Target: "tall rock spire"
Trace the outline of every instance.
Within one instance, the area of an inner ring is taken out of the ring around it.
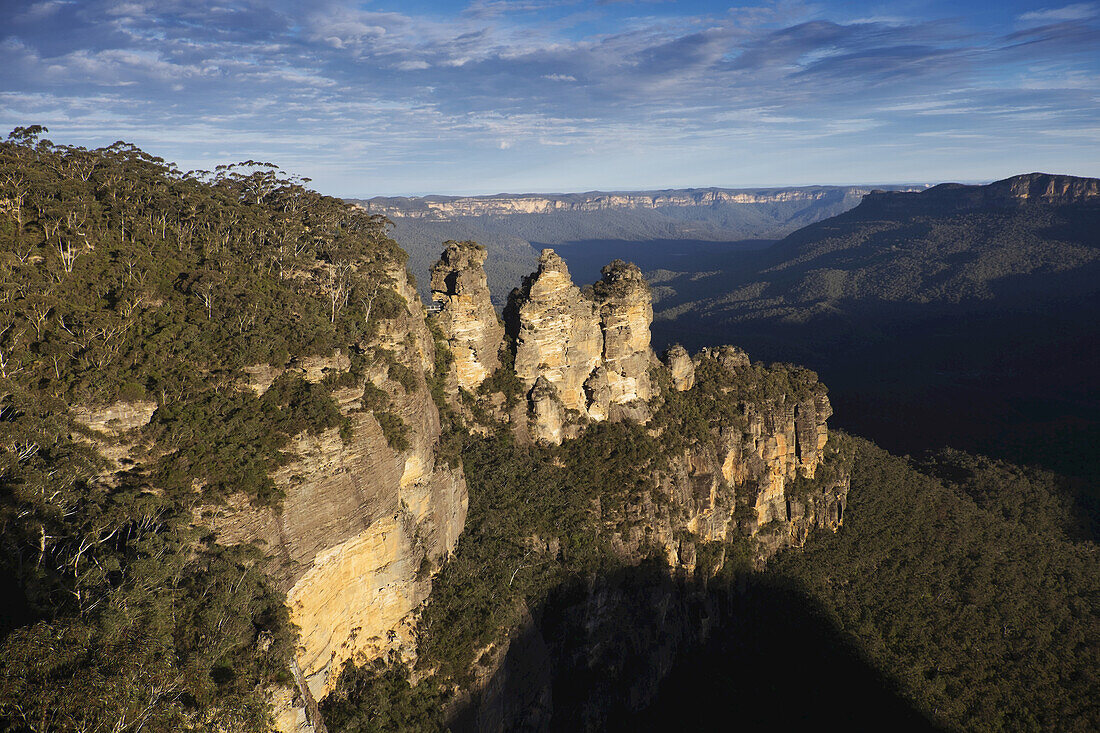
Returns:
[[[515,341],[515,372],[529,390],[540,376],[555,389],[564,408],[587,414],[588,401],[583,385],[599,363],[603,352],[603,339],[596,304],[584,297],[571,280],[566,263],[552,249],[544,249],[540,255],[538,270],[526,279],[523,287],[512,293],[507,320]]]
[[[605,394],[609,401],[608,416],[614,417],[615,406],[632,406],[631,417],[645,419],[644,403],[654,395],[654,388],[648,369],[657,362],[650,348],[650,327],[653,319],[652,296],[639,268],[633,264],[616,259],[601,270],[602,280],[596,283],[593,289],[597,299],[603,336],[602,368],[594,375],[595,381],[606,381],[606,389],[596,383],[589,387],[591,394]]]
[[[442,304],[442,309],[436,317],[436,321],[447,340],[454,358],[458,386],[472,391],[499,366],[498,351],[505,332],[491,303],[484,267],[486,250],[474,242],[447,241],[440,259],[431,270],[431,286],[433,300]]]

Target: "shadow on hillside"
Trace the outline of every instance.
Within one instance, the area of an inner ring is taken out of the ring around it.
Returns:
[[[1093,450],[1100,433],[1100,385],[1095,376],[1100,369],[1100,295],[1060,299],[1036,299],[1007,306],[1002,299],[982,306],[933,307],[876,303],[839,302],[834,315],[817,316],[801,322],[761,318],[733,322],[692,314],[653,323],[653,343],[658,352],[674,341],[693,349],[713,343],[733,343],[745,348],[755,360],[795,362],[816,370],[829,388],[836,413],[829,424],[869,437],[895,454],[917,454],[947,445],[1025,465],[1036,465],[1094,483],[1100,476],[1100,456]]]
[[[570,731],[587,730],[635,731],[756,729],[839,723],[859,729],[933,730],[932,724],[899,695],[893,684],[867,662],[813,600],[787,580],[765,575],[747,575],[705,584],[673,581],[661,563],[649,563],[560,587],[536,610],[481,694],[458,711],[450,724],[453,731],[538,730]]]

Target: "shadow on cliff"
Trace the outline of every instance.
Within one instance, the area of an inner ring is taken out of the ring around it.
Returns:
[[[876,670],[846,638],[818,604],[789,580],[769,575],[734,575],[707,583],[672,580],[662,562],[653,562],[562,585],[532,612],[528,624],[515,635],[510,648],[482,692],[460,709],[450,723],[452,731],[585,730],[638,731],[755,729],[838,723],[861,729],[934,730],[933,724],[901,697],[893,683]]]

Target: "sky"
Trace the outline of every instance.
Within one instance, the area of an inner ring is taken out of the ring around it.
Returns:
[[[550,192],[668,188],[985,181],[1035,171],[1100,177],[1100,3],[997,0],[903,0],[879,2],[697,2],[538,0],[373,0],[271,0],[0,0],[0,136],[21,125],[45,124],[54,143],[96,147],[125,139],[188,170],[248,159],[274,162],[324,193],[341,196]]]

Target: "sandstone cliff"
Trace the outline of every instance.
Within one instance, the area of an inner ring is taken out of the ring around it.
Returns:
[[[650,347],[650,326],[653,319],[652,296],[640,270],[636,265],[617,260],[603,268],[601,281],[595,284],[594,289],[599,307],[601,328],[603,335],[602,371],[592,376],[598,391],[605,383],[608,404],[604,405],[590,399],[589,415],[595,419],[620,414],[644,421],[647,416],[645,403],[655,394],[649,371],[657,361]]]
[[[381,321],[378,332],[365,345],[366,371],[354,385],[337,389],[333,396],[350,422],[352,438],[344,440],[335,428],[318,435],[301,434],[292,443],[293,461],[279,470],[274,478],[286,494],[281,510],[257,508],[238,496],[225,507],[206,507],[203,520],[215,529],[222,543],[259,542],[269,551],[270,571],[286,594],[292,620],[301,630],[295,663],[303,689],[293,705],[287,697],[278,713],[281,731],[313,730],[306,708],[310,698],[317,701],[330,690],[344,661],[364,662],[394,652],[408,659],[415,654],[415,623],[412,614],[430,593],[432,573],[453,549],[464,524],[467,505],[466,486],[461,467],[453,468],[435,458],[441,423],[425,379],[434,361],[434,341],[425,323],[425,310],[401,267],[390,272],[393,287],[408,305],[398,317]],[[390,412],[408,426],[406,449],[394,449],[373,412],[362,408],[365,389],[383,390],[389,399]],[[305,372],[306,379],[320,379],[327,371],[320,364]],[[347,368],[346,361],[334,356],[327,373]],[[396,380],[390,377],[394,364],[412,379]]]
[[[772,204],[784,202],[812,202],[840,193],[857,198],[870,192],[869,188],[843,187],[810,187],[785,189],[696,189],[626,192],[595,192],[557,195],[517,194],[466,197],[434,196],[420,198],[382,197],[361,201],[359,205],[371,212],[394,218],[407,218],[433,220],[446,220],[459,217],[496,216],[516,214],[541,214],[557,212],[592,212],[614,210],[709,207],[733,204]]]
[[[506,313],[507,326],[514,345],[516,375],[530,391],[541,377],[547,383],[531,401],[532,409],[550,410],[547,388],[553,389],[565,412],[575,420],[633,419],[643,421],[648,417],[647,402],[655,393],[649,370],[657,362],[650,347],[650,327],[652,320],[652,297],[638,267],[618,260],[603,269],[603,279],[593,286],[591,296],[586,296],[571,280],[566,264],[553,250],[545,249],[540,256],[538,270],[527,278],[522,288],[513,291]],[[537,419],[532,427],[536,439],[560,444],[561,431],[547,432],[541,429],[545,422]]]
[[[664,365],[650,351],[651,297],[637,266],[613,261],[587,295],[572,283],[562,258],[547,249],[536,272],[513,294],[509,317],[517,378],[526,398],[509,411],[500,395],[480,394],[489,410],[464,412],[472,420],[509,421],[545,444],[583,438],[586,425],[603,420],[635,420],[666,447],[664,468],[645,475],[646,491],[603,520],[613,549],[625,569],[633,568],[658,547],[675,577],[704,580],[723,566],[730,548],[745,540],[758,566],[784,547],[802,545],[812,527],[835,529],[843,522],[848,476],[832,469],[822,477],[828,442],[829,400],[815,376],[803,370],[765,369],[734,346],[706,349],[693,358],[682,348],[669,349]],[[442,419],[428,382],[439,361],[425,310],[402,267],[389,269],[385,281],[404,306],[357,342],[326,356],[295,357],[281,365],[253,364],[240,387],[262,395],[285,372],[295,372],[308,382],[338,384],[332,395],[350,429],[297,434],[287,449],[292,459],[273,474],[285,497],[280,508],[254,506],[243,494],[197,510],[196,520],[214,529],[221,543],[255,543],[267,550],[267,570],[283,592],[300,634],[293,664],[298,690],[274,690],[280,731],[321,731],[316,703],[332,690],[344,662],[415,658],[418,610],[430,595],[434,573],[454,549],[464,526],[468,502],[463,469],[438,458]],[[596,670],[611,665],[640,644],[653,651],[628,687],[635,707],[649,699],[684,644],[704,638],[706,629],[674,584],[659,583],[642,598],[605,578],[593,578],[583,598],[568,600],[568,613],[587,619],[567,665],[561,661],[562,639],[546,638],[533,618],[485,658],[479,729],[508,730],[527,723],[544,730],[552,706],[550,687],[562,669]],[[498,349],[507,342],[484,285],[483,251],[467,243],[450,243],[433,273],[433,291],[444,306],[434,318],[455,358],[452,379],[471,393],[499,366]],[[77,411],[76,417],[115,462],[126,460],[137,443],[135,430],[148,421],[157,404],[145,401]],[[626,607],[634,607],[636,630],[626,648],[607,641],[622,634],[621,619]],[[387,419],[404,425],[403,441],[395,441],[375,408],[383,393]],[[719,417],[689,430],[686,422],[717,405]],[[537,650],[539,670],[530,678],[524,650]],[[544,538],[546,552],[558,552],[556,538]]]
[[[569,693],[592,702],[568,722],[583,730],[604,727],[610,709],[636,709],[649,701],[681,650],[704,639],[722,610],[705,595],[706,581],[728,565],[746,562],[758,568],[784,548],[801,546],[813,528],[835,531],[843,521],[848,489],[848,472],[829,445],[827,422],[832,410],[824,387],[810,371],[784,365],[764,367],[735,345],[707,348],[693,357],[682,347],[670,348],[662,365],[650,349],[651,300],[648,287],[636,266],[616,260],[603,269],[603,278],[586,293],[572,283],[565,263],[551,250],[543,250],[538,269],[511,296],[505,322],[515,350],[515,372],[528,398],[518,412],[483,411],[489,419],[521,421],[539,443],[583,442],[594,421],[632,419],[657,441],[662,461],[637,466],[637,488],[625,503],[593,497],[600,535],[608,538],[621,572],[597,574],[532,615],[528,613],[505,640],[482,651],[464,718],[453,721],[456,730],[501,731],[520,729],[545,730],[555,716],[554,690],[571,689],[568,677],[592,682]],[[558,537],[531,538],[532,563],[553,562],[562,545]],[[632,578],[657,549],[664,572],[641,584]],[[552,629],[536,619],[548,616],[557,619]]]
[[[671,362],[696,382],[689,387],[672,383],[670,367],[663,377],[662,405],[648,424],[666,458],[639,470],[638,489],[619,510],[610,501],[592,511],[603,516],[599,532],[608,536],[619,563],[552,592],[537,612],[525,615],[503,642],[486,650],[479,661],[480,677],[461,715],[452,721],[455,731],[602,730],[653,700],[662,681],[685,652],[701,645],[737,611],[736,596],[707,590],[715,576],[750,565],[759,568],[781,549],[802,546],[812,530],[836,531],[843,522],[849,483],[845,460],[828,440],[827,421],[832,411],[824,389],[811,372],[791,367],[752,364],[742,350],[725,346],[689,357],[682,349],[671,349]],[[557,539],[541,537],[531,547],[545,559],[560,553]],[[712,418],[700,423],[697,416],[709,411]]]

